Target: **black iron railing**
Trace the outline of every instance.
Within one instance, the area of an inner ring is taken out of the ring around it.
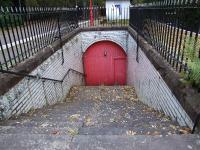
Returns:
[[[40,77],[36,75],[32,75],[20,73],[11,71],[4,70],[0,70],[1,73],[14,75],[18,76],[31,78],[33,79],[37,79],[45,81],[50,81],[63,83],[63,82],[66,77],[67,76],[68,76],[70,72],[72,72],[83,76],[84,78],[85,74],[75,70],[71,68],[69,69],[68,70],[61,80],[54,79],[42,77]]]
[[[83,28],[87,27],[96,26],[110,26],[108,27],[117,26],[125,26],[129,24],[129,8],[120,8],[119,10],[113,9],[108,9],[101,7],[93,7],[92,10],[93,18],[91,21],[90,12],[90,8],[64,8],[42,7],[22,7],[18,8],[8,7],[1,7],[0,12],[0,70],[8,70],[14,67],[19,63],[29,58],[34,55],[39,51],[51,44],[56,40],[61,40],[63,34],[66,34],[70,32],[79,27]]]
[[[45,47],[46,47],[56,40],[62,34],[69,32],[73,29],[78,27],[77,13],[76,9],[53,8],[27,7],[22,7],[18,8],[8,7],[5,8],[1,7],[0,18],[0,70],[7,70],[15,66],[19,63],[32,56]]]
[[[195,120],[194,125],[192,130],[192,134],[194,134],[196,130],[199,126],[198,126],[200,122],[200,114],[198,114]]]
[[[182,0],[184,1],[176,0],[158,0],[157,2],[147,3],[149,4],[138,5],[130,8],[130,26],[136,30],[140,36],[141,36],[156,49],[159,54],[178,72],[185,72],[189,74],[189,78],[198,86],[200,82],[200,39],[199,31],[200,27],[200,0]]]
[[[63,101],[65,100],[70,88],[71,87],[75,85],[80,85],[84,84],[84,73],[75,70],[70,68],[66,72],[62,79],[58,79],[58,80],[54,79],[41,77],[36,75],[32,75],[14,72],[12,71],[0,70],[1,73],[18,76],[23,78],[23,79],[20,84],[16,85],[15,88],[15,95],[12,96],[12,100],[11,101],[10,100],[12,107],[9,108],[11,115],[17,115],[21,113],[21,110],[23,106],[24,111],[28,112],[30,110],[29,106],[31,102],[30,98],[36,102],[39,101],[39,103],[43,103],[42,105],[47,104],[45,105],[53,104],[59,101]],[[0,106],[0,120],[3,119],[7,119],[8,116],[5,116],[4,113],[6,111],[4,107]],[[19,101],[23,101],[23,105],[19,102]],[[30,100],[23,100],[25,99],[29,98],[28,99]],[[31,108],[35,107],[36,108],[38,107],[32,106]]]

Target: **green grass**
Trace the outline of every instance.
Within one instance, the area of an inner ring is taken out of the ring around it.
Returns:
[[[194,38],[191,38],[191,37],[186,40],[185,55],[185,57],[188,58],[188,66],[191,70],[191,73],[190,71],[188,78],[189,76],[189,81],[196,87],[200,88],[200,58],[198,57],[197,50],[198,42],[195,42]]]

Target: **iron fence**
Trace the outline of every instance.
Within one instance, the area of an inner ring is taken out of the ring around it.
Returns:
[[[70,32],[79,27],[83,28],[97,26],[105,26],[109,27],[116,26],[127,26],[129,18],[129,8],[122,8],[117,11],[116,9],[112,8],[107,9],[103,7],[83,8],[65,8],[43,7],[1,7],[0,10],[0,70],[8,70],[13,67],[34,55],[39,51],[51,44],[56,40],[62,41],[62,35]],[[91,16],[90,12],[92,12],[92,20]]]
[[[157,51],[176,71],[180,72],[187,73],[192,82],[197,85],[200,85],[200,37],[199,33],[200,25],[200,0],[160,0],[158,1],[142,5],[138,5],[130,8],[130,26],[136,30],[139,35],[140,35],[157,50]]]
[[[78,21],[76,15],[76,9],[51,8],[39,7],[19,7],[21,8],[7,7],[5,8],[1,7],[0,16],[0,70],[7,70],[15,66],[19,63],[29,58],[35,54],[39,51],[46,47],[56,40],[61,37],[61,34],[72,31],[72,28],[78,28]]]
[[[96,27],[104,27],[121,26],[128,26],[129,24],[129,8],[125,7],[119,8],[114,7],[112,8],[98,7],[94,7],[92,8],[78,8],[79,26],[80,27],[84,28],[85,27],[91,27],[95,26]],[[89,9],[92,9],[92,14],[93,16],[91,20],[90,12],[91,10]]]

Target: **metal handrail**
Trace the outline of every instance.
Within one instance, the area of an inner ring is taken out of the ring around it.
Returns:
[[[61,81],[62,83],[66,77],[70,72],[70,71],[74,72],[83,76],[85,76],[85,74],[76,70],[75,70],[71,68],[69,69],[68,70],[66,74],[65,74]]]
[[[200,113],[199,113],[196,118],[195,121],[192,132],[192,134],[194,134],[199,122],[200,122]]]
[[[32,78],[36,79],[47,80],[51,81],[58,82],[62,83],[68,74],[72,71],[83,76],[85,76],[85,74],[70,68],[71,69],[68,69],[67,73],[66,73],[62,79],[63,80],[59,80],[48,78],[40,77],[36,75],[32,75],[20,73],[15,72],[11,71],[4,70],[0,70],[0,72],[9,74],[18,75],[19,76]]]

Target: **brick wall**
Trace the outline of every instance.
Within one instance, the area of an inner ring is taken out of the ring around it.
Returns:
[[[22,113],[26,113],[33,109],[41,108],[46,105],[51,105],[64,100],[71,86],[76,85],[83,85],[84,83],[83,76],[82,76],[71,71],[64,79],[63,83],[31,78],[25,78],[22,80],[7,93],[0,97],[0,105],[1,111],[0,118],[8,118],[12,116],[16,116]],[[70,68],[78,71],[83,73],[82,56],[81,43],[80,39],[80,35],[77,35],[64,45],[63,48],[64,63],[62,65],[62,50],[60,49],[45,61],[32,72],[29,74],[36,75],[40,77],[44,77],[59,80],[61,80]]]
[[[193,127],[193,123],[192,121],[180,104],[165,82],[162,78],[158,71],[157,71],[141,49],[139,49],[138,58],[139,58],[139,62],[136,61],[136,55],[137,45],[134,39],[129,34],[128,45],[128,59],[127,84],[130,85],[134,86],[138,95],[139,99],[144,103],[153,108],[159,111],[163,112],[168,116],[169,116],[173,119],[178,121],[180,125],[185,126]]]

